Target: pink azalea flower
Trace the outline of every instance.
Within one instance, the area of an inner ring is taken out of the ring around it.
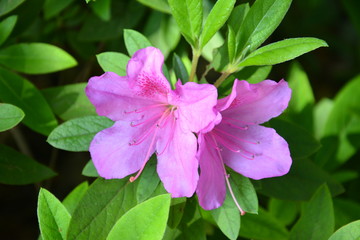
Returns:
[[[237,172],[247,177],[254,179],[260,179],[284,175],[289,171],[292,161],[287,142],[272,129],[258,125],[281,114],[285,108],[286,109],[291,96],[291,91],[286,82],[282,80],[278,83],[270,80],[267,80],[257,84],[250,84],[245,81],[235,80],[232,92],[229,96],[219,100],[217,106],[218,111],[221,113],[222,119],[218,119],[217,125],[211,131],[206,133],[202,132],[198,134],[199,149],[197,155],[201,169],[197,190],[200,205],[205,209],[210,210],[221,206],[226,196],[226,184],[230,192],[242,214],[245,214],[234,197],[224,165],[225,164]]]
[[[109,118],[116,122],[113,126],[98,133],[91,143],[89,151],[99,175],[107,179],[120,178],[138,172],[136,176],[131,177],[129,181],[134,181],[140,174],[152,154],[156,151],[158,160],[157,167],[157,172],[164,185],[165,189],[174,197],[191,196],[195,191],[198,180],[198,162],[196,157],[197,145],[197,140],[193,132],[198,132],[212,122],[216,116],[217,91],[214,86],[207,84],[198,84],[190,82],[183,85],[178,80],[175,91],[171,89],[169,83],[162,73],[163,57],[159,49],[151,47],[137,51],[130,60],[127,66],[127,76],[119,76],[113,72],[108,72],[98,77],[92,77],[86,88],[86,94],[95,107],[98,114]]]

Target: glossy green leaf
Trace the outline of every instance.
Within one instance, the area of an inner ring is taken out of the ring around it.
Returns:
[[[48,104],[40,92],[32,83],[16,74],[7,70],[0,68],[0,99],[5,102],[10,103],[20,108],[24,111],[25,117],[23,123],[32,129],[42,134],[47,135],[57,126],[57,121],[50,108]]]
[[[147,38],[145,36],[138,32],[134,30],[129,29],[125,29],[124,32],[124,39],[126,48],[130,56],[131,56],[138,50],[146,47],[151,46],[151,44]]]
[[[44,7],[44,15],[45,19],[49,19],[55,16],[65,9],[67,7],[74,1],[72,0],[64,0],[60,1],[56,0],[45,0]]]
[[[85,194],[87,192],[89,185],[88,187],[88,182],[84,182],[80,184],[69,193],[65,198],[62,203],[70,214],[71,216],[77,207],[79,202]]]
[[[238,40],[237,57],[245,53],[245,48],[247,52],[251,52],[260,46],[272,33],[278,26],[284,17],[291,4],[291,0],[257,0],[251,7],[243,22],[241,26],[240,34],[238,36]]]
[[[0,3],[0,17],[10,12],[16,8],[26,0],[1,0]]]
[[[23,111],[19,108],[15,106],[10,104],[6,104],[0,103],[0,132],[5,131],[12,128],[22,121],[25,115]]]
[[[17,20],[17,16],[15,15],[8,17],[2,21],[0,23],[0,45],[5,42],[11,33],[12,31],[15,26]]]
[[[76,66],[77,64],[76,60],[65,51],[53,45],[48,44],[44,43],[19,43],[0,50],[0,64],[1,64],[13,70],[29,74],[42,74],[54,72],[62,70]]]
[[[165,194],[150,199],[136,206],[123,215],[117,222],[112,229],[106,239],[109,240],[117,240],[121,235],[121,239],[127,240],[134,239],[150,239],[154,240],[158,239],[161,240],[166,228],[170,204],[170,200],[171,198],[169,194]]]
[[[327,240],[334,231],[334,217],[333,206],[330,192],[326,185],[322,185],[315,193],[309,202],[304,203],[302,207],[301,217],[291,230],[289,239],[308,239]]]
[[[181,32],[189,44],[194,47],[198,49],[198,39],[200,35],[200,31],[202,26],[203,14],[203,6],[201,0],[185,0],[181,1],[175,0],[169,0],[168,2],[172,13],[179,27]]]
[[[85,93],[86,83],[79,83],[75,84],[64,85],[58,87],[48,88],[41,91],[48,102],[54,113],[60,117],[64,121],[72,119],[86,116],[91,115],[96,115],[95,108],[90,102]]]
[[[200,37],[200,48],[203,48],[219,29],[224,25],[226,21],[229,17],[234,7],[236,0],[218,0],[210,12],[205,21]]]
[[[94,165],[92,160],[90,160],[85,166],[82,171],[82,175],[89,177],[99,177],[99,175]]]
[[[252,184],[249,179],[237,173],[231,171],[230,176],[230,183],[232,187],[235,196],[238,202],[241,207],[245,212],[250,213],[257,214],[258,212],[258,201],[256,192]]]
[[[179,78],[184,85],[187,81],[188,83],[189,76],[188,72],[184,64],[179,56],[175,53],[174,52],[173,59],[173,66],[174,70],[177,80],[178,80]]]
[[[228,27],[227,44],[226,42],[227,46],[229,59],[229,62],[233,62],[234,58],[235,58],[236,50],[236,35],[233,29],[229,24]]]
[[[298,209],[298,203],[293,201],[288,201],[271,198],[269,202],[269,213],[279,220],[281,223],[287,226],[294,222],[297,216],[299,210]]]
[[[99,1],[95,1],[90,4],[90,6],[95,14],[101,19],[104,21],[109,21],[111,17],[111,0],[103,0]]]
[[[134,199],[134,183],[130,184],[127,178],[119,180],[106,180],[98,178],[90,187],[82,198],[72,216],[68,231],[67,239],[73,239],[82,240],[93,239],[102,240],[106,238],[116,221],[127,211],[131,208],[136,205],[136,199]]]
[[[125,76],[126,74],[126,70],[127,64],[130,59],[127,55],[121,53],[113,52],[104,52],[97,55],[96,56],[98,62],[104,72],[112,72],[116,73],[120,76]]]
[[[245,214],[241,219],[241,227],[239,235],[246,238],[252,239],[273,240],[273,239],[280,240],[287,240],[289,235],[288,231],[285,227],[280,221],[264,210],[260,207],[258,215],[250,214]]]
[[[238,235],[239,235],[240,225],[240,213],[231,196],[229,191],[227,191],[226,197],[224,203],[218,208],[210,211],[213,218],[220,229],[229,239],[237,239]]]
[[[356,240],[360,239],[360,220],[357,220],[337,230],[329,239],[330,240]]]
[[[170,8],[167,1],[165,0],[136,0],[139,2],[147,6],[159,11],[170,14],[171,13]]]
[[[256,50],[246,57],[238,66],[245,66],[268,65],[273,65],[294,59],[295,58],[304,54],[320,47],[326,47],[328,46],[326,42],[322,40],[315,38],[292,38],[270,44]]]
[[[228,25],[233,29],[234,33],[239,34],[241,25],[247,14],[250,8],[249,5],[249,3],[245,3],[239,5],[234,8],[228,20]]]
[[[337,182],[326,172],[310,161],[306,159],[300,159],[294,161],[291,167],[290,172],[285,175],[281,177],[274,178],[262,179],[261,182],[262,188],[258,191],[268,196],[273,197],[284,200],[304,201],[309,200],[320,185],[327,183],[333,196],[340,194],[344,191],[343,187]]]
[[[58,199],[45,189],[41,188],[39,193],[38,202],[38,217],[41,235],[43,240],[62,240],[66,239],[66,235],[70,221],[71,217],[66,209]]]
[[[153,193],[158,185],[160,181],[160,180],[157,174],[156,167],[156,159],[154,155],[148,162],[146,165],[145,169],[143,171],[139,180],[136,194],[136,198],[138,202],[142,202],[150,197]]]
[[[18,185],[22,185],[34,183],[53,177],[57,174],[49,168],[18,152],[11,148],[4,145],[0,145],[0,182],[5,184]]]
[[[99,116],[88,116],[86,117],[78,118],[70,120],[62,124],[53,130],[49,136],[47,140],[50,145],[57,148],[69,151],[88,151],[89,145],[96,133],[100,131],[113,125],[113,121],[105,117]]]

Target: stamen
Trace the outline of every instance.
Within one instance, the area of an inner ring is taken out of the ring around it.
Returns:
[[[154,119],[159,118],[159,116],[160,116],[164,113],[160,113],[160,114],[155,115],[148,119],[142,122],[136,124],[135,125],[133,121],[129,124],[133,127],[136,127],[143,124],[148,122]]]

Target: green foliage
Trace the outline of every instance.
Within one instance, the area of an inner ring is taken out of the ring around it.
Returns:
[[[154,156],[148,161],[148,162],[144,170],[141,175],[137,188],[136,195],[137,202],[142,202],[150,197],[154,192],[156,188],[159,184],[160,180],[157,175],[156,168],[156,160]]]
[[[82,175],[89,177],[99,177],[99,175],[94,165],[92,160],[90,160],[85,166],[82,171]]]
[[[127,29],[125,29],[124,32],[124,39],[127,51],[131,57],[137,50],[147,47],[152,45],[151,44],[147,38],[145,36],[138,32],[133,30]]]
[[[16,8],[24,2],[26,0],[4,0],[0,1],[0,16],[2,16],[10,12]]]
[[[18,124],[23,119],[25,115],[23,111],[19,108],[13,105],[9,104],[4,104],[0,103],[0,132],[5,131],[12,128]]]
[[[330,240],[355,240],[360,238],[360,220],[359,220],[348,224],[349,225],[344,226],[336,231],[329,239]]]
[[[69,193],[63,201],[62,203],[70,214],[71,216],[75,210],[76,209],[79,202],[85,194],[87,192],[88,188],[89,187],[87,182],[84,182],[80,184]]]
[[[0,23],[0,45],[2,45],[7,39],[11,33],[15,25],[17,20],[17,16],[13,15],[8,17],[2,21]]]
[[[116,73],[120,76],[125,76],[126,74],[126,69],[127,63],[130,59],[127,55],[115,52],[105,52],[98,54],[96,57],[99,64],[105,73],[106,72],[112,72]]]

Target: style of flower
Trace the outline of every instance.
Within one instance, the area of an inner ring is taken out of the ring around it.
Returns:
[[[192,196],[196,189],[198,178],[198,162],[196,157],[197,147],[197,139],[193,132],[197,132],[210,124],[215,118],[217,114],[215,108],[217,101],[217,91],[215,87],[209,84],[199,84],[191,82],[182,85],[179,80],[176,84],[176,89],[172,90],[162,71],[164,57],[159,50],[153,47],[149,47],[137,51],[129,61],[127,67],[127,76],[120,76],[109,71],[101,76],[91,78],[86,88],[86,94],[95,107],[98,114],[109,118],[115,122],[113,126],[96,134],[91,143],[89,150],[94,164],[100,176],[107,179],[121,178],[137,172],[136,176],[131,176],[130,181],[134,181],[141,173],[151,155],[156,151],[157,157],[157,172],[164,185],[165,189],[175,197]]]
[[[266,178],[284,175],[289,171],[292,161],[287,143],[282,137],[278,135],[274,129],[265,127],[259,125],[280,114],[286,109],[291,96],[291,90],[286,82],[282,80],[278,83],[270,80],[266,80],[257,84],[250,84],[245,81],[235,80],[231,95],[219,100],[216,107],[221,114],[222,118],[218,120],[215,127],[210,132],[199,132],[198,137],[199,149],[197,155],[200,166],[200,175],[197,190],[200,205],[205,209],[209,210],[220,207],[225,200],[227,184],[229,191],[241,213],[245,213],[237,202],[235,198],[229,182],[229,177],[225,169],[225,164],[242,175],[256,180]]]

